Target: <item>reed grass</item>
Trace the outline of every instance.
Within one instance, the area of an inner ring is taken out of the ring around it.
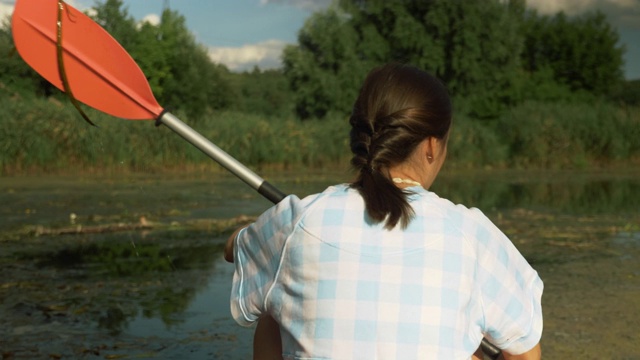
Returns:
[[[511,167],[534,167],[557,168],[575,167],[584,168],[592,164],[626,161],[637,159],[640,154],[640,109],[614,105],[606,102],[594,102],[596,103],[559,104],[526,103],[507,112],[498,120],[495,129],[501,140],[508,148],[509,157],[508,162]]]
[[[210,159],[164,126],[155,127],[152,121],[132,121],[119,119],[88,109],[89,116],[98,127],[88,125],[71,105],[56,100],[7,98],[0,99],[4,114],[0,131],[0,175],[31,172],[154,171],[172,171],[188,169],[217,169]],[[469,168],[488,167],[582,167],[614,161],[637,161],[640,155],[640,109],[620,107],[607,103],[583,104],[555,104],[527,103],[510,110],[495,122],[483,122],[464,115],[456,115],[449,145],[449,166]],[[219,112],[199,121],[191,126],[241,162],[253,168],[317,168],[347,164],[350,157],[348,142],[348,122],[345,116],[332,115],[323,120],[305,121],[283,117],[265,117],[237,112]],[[185,123],[191,124],[185,116],[177,114]]]

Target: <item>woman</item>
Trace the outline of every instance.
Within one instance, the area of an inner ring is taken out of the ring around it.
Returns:
[[[239,324],[248,326],[259,320],[254,347],[256,357],[267,357],[271,354],[289,359],[468,359],[474,356],[483,337],[502,349],[505,359],[538,359],[540,355],[542,281],[505,235],[478,210],[454,204],[428,191],[444,163],[452,115],[450,100],[445,88],[436,78],[412,66],[391,64],[373,70],[364,82],[350,118],[352,163],[358,174],[354,183],[331,186],[322,193],[300,199],[290,196],[266,212],[247,228],[238,230],[228,241],[224,257],[236,265],[231,298],[231,312]]]

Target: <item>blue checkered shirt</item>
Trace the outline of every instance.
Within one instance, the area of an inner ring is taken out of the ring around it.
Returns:
[[[540,341],[542,330],[541,297],[544,283],[510,241],[481,211],[457,205],[419,187],[412,187],[409,199],[416,215],[406,229],[385,230],[382,224],[374,224],[366,214],[364,203],[358,192],[345,185],[338,185],[301,200],[292,195],[260,216],[255,223],[240,232],[235,241],[234,257],[235,269],[231,298],[231,313],[239,324],[249,326],[267,313],[280,324],[284,359],[469,359],[484,337],[512,354],[526,352]]]

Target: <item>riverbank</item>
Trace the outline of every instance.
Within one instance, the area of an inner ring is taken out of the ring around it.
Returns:
[[[5,125],[0,130],[0,175],[36,174],[58,174],[68,172],[96,172],[119,173],[125,172],[204,171],[212,167],[211,160],[166,127],[155,127],[152,121],[133,121],[117,119],[95,111],[87,110],[98,127],[88,126],[70,104],[37,99],[3,99],[0,104],[5,110]],[[640,163],[640,109],[600,101],[591,103],[524,103],[506,111],[498,119],[480,120],[461,114],[456,115],[448,149],[448,166],[456,168],[588,169],[594,167],[636,165]],[[347,116],[333,115],[321,120],[302,121],[291,117],[266,117],[227,110],[193,122],[183,117],[185,122],[242,163],[254,169],[321,169],[349,163],[348,125]]]

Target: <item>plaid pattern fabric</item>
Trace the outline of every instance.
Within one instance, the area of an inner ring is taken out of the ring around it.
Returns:
[[[478,210],[454,204],[418,187],[411,187],[410,202],[416,214],[407,229],[385,230],[381,224],[371,224],[359,193],[345,185],[339,185],[301,200],[292,195],[263,214],[236,238],[234,259],[236,267],[231,297],[231,313],[239,324],[249,326],[264,314],[269,314],[281,325],[284,359],[468,359],[485,336],[500,348],[515,354],[525,352],[539,342],[542,331],[541,297],[543,288],[542,281],[505,235]]]

